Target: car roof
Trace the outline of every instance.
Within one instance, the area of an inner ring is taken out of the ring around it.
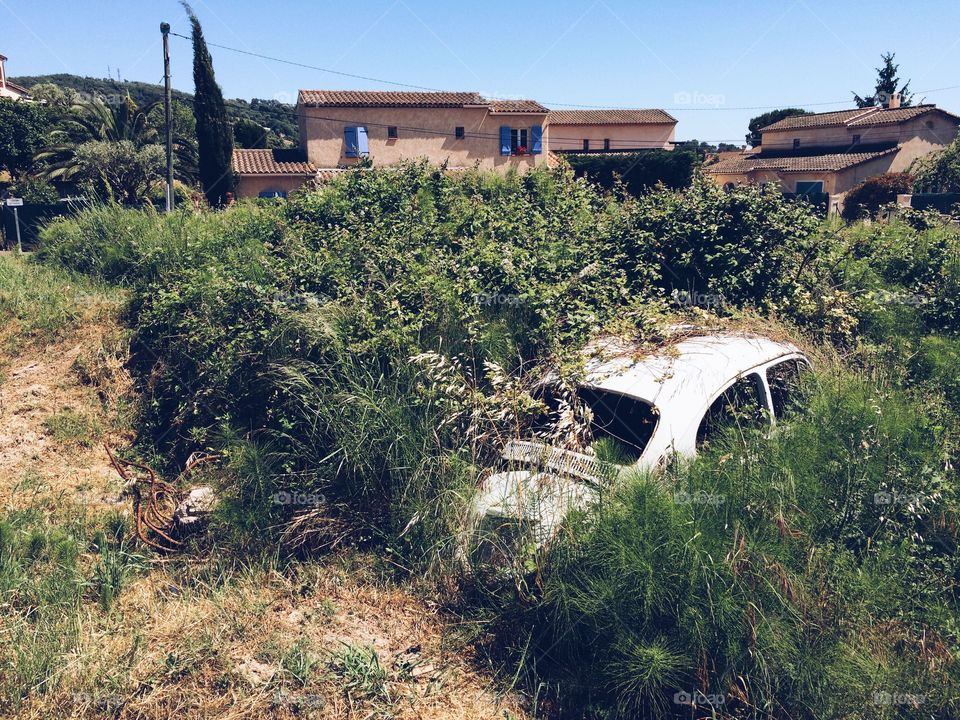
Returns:
[[[644,354],[638,345],[622,342],[614,338],[604,338],[588,345],[585,384],[648,402],[660,410],[675,409],[679,411],[699,409],[711,400],[733,380],[751,369],[785,356],[802,354],[795,345],[751,334],[730,332],[688,336],[667,345],[652,353]]]

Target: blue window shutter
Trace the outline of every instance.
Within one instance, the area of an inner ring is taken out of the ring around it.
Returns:
[[[345,157],[358,157],[358,127],[344,127]]]
[[[502,155],[511,155],[511,128],[508,126],[500,126],[500,146],[501,144],[500,153]]]
[[[542,127],[538,125],[531,127],[531,150],[532,154],[542,154]]]
[[[368,136],[366,127],[360,126],[356,128],[357,134],[357,140],[358,156],[369,156]]]

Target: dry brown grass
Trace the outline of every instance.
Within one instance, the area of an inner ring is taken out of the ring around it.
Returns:
[[[246,566],[220,556],[158,558],[146,548],[137,549],[152,558],[148,570],[134,572],[108,611],[90,594],[76,611],[77,643],[69,643],[46,678],[33,688],[23,688],[24,703],[14,709],[18,718],[382,718],[433,720],[524,716],[517,697],[500,698],[494,682],[476,671],[468,648],[451,651],[443,641],[450,619],[418,593],[378,576],[376,558],[343,548],[337,554],[281,567],[269,561]],[[132,385],[124,367],[125,349],[115,313],[91,313],[54,343],[0,344],[17,350],[0,361],[0,503],[6,510],[40,509],[51,524],[82,516],[90,527],[97,527],[109,513],[132,514],[128,500],[120,500],[120,482],[100,442],[122,447],[134,439],[127,426]],[[347,648],[372,649],[385,673],[384,695],[374,697],[347,691],[348,679],[331,663],[334,654]],[[74,430],[57,432],[50,418],[85,418]],[[79,563],[86,573],[100,558],[84,550]],[[0,639],[17,617],[5,616],[0,606]]]

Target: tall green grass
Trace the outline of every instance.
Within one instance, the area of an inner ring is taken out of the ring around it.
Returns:
[[[923,416],[922,403],[852,376],[819,374],[820,385],[809,390],[806,409],[768,436],[732,431],[689,466],[678,469],[667,484],[641,475],[626,483],[609,501],[575,519],[543,573],[544,591],[533,609],[536,663],[528,669],[562,688],[559,699],[588,717],[691,717],[683,696],[703,694],[722,717],[946,717],[956,710],[960,665],[957,661],[960,563],[957,553],[960,496],[943,458],[944,429]],[[923,698],[917,707],[884,703],[886,696]],[[695,717],[709,716],[710,706],[702,700]]]
[[[94,320],[116,312],[120,303],[120,293],[91,278],[55,267],[41,265],[14,254],[0,255],[0,318],[4,320],[7,350],[14,352],[30,343],[52,342],[85,320]]]

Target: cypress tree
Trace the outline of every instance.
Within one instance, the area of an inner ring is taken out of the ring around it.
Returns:
[[[192,39],[194,55],[193,66],[195,90],[194,103],[200,180],[208,202],[215,207],[226,203],[226,194],[233,189],[232,157],[233,147],[232,129],[227,117],[222,92],[215,79],[212,59],[204,39],[200,23],[189,4],[182,2],[192,26]]]

